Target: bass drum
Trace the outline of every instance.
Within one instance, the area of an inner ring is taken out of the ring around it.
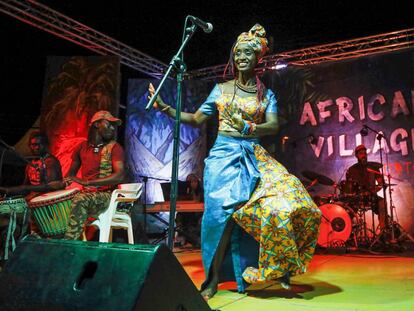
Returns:
[[[322,247],[328,247],[343,246],[345,242],[349,239],[352,229],[352,223],[351,218],[346,209],[342,206],[340,202],[336,202],[335,204],[325,204],[318,207],[322,213],[322,217],[320,226],[320,230],[317,244]]]

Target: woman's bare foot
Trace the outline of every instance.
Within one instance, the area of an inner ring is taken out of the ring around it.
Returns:
[[[212,281],[209,284],[201,293],[202,296],[206,301],[212,298],[216,293],[218,289],[218,282]]]
[[[288,271],[286,274],[279,278],[277,280],[284,289],[290,290],[291,288],[290,279],[290,275]]]

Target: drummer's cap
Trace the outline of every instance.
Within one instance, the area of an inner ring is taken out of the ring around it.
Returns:
[[[365,146],[366,145],[360,144],[362,145],[358,145],[355,149],[355,155],[357,155],[359,151],[364,150],[366,151],[367,150]]]
[[[95,122],[101,120],[107,120],[116,124],[117,125],[121,125],[122,121],[119,119],[113,116],[109,111],[102,110],[97,112],[92,116],[89,125],[91,125]]]

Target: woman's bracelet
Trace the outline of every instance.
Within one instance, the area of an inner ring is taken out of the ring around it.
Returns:
[[[256,132],[257,124],[252,122],[250,122],[250,131],[249,133],[250,135]]]
[[[244,127],[243,128],[240,133],[243,135],[248,135],[250,127],[249,123],[247,121],[243,120]]]
[[[250,121],[247,121],[243,120],[244,126],[240,133],[243,135],[249,135],[253,134],[256,130],[256,124]]]

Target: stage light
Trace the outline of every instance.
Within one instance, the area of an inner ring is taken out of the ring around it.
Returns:
[[[286,150],[286,146],[285,146],[288,140],[290,139],[289,136],[283,136],[281,140],[282,146],[282,152],[285,152]]]
[[[271,69],[276,70],[280,70],[285,68],[289,65],[288,64],[285,60],[283,60],[280,59],[275,62],[274,66],[271,67]]]

